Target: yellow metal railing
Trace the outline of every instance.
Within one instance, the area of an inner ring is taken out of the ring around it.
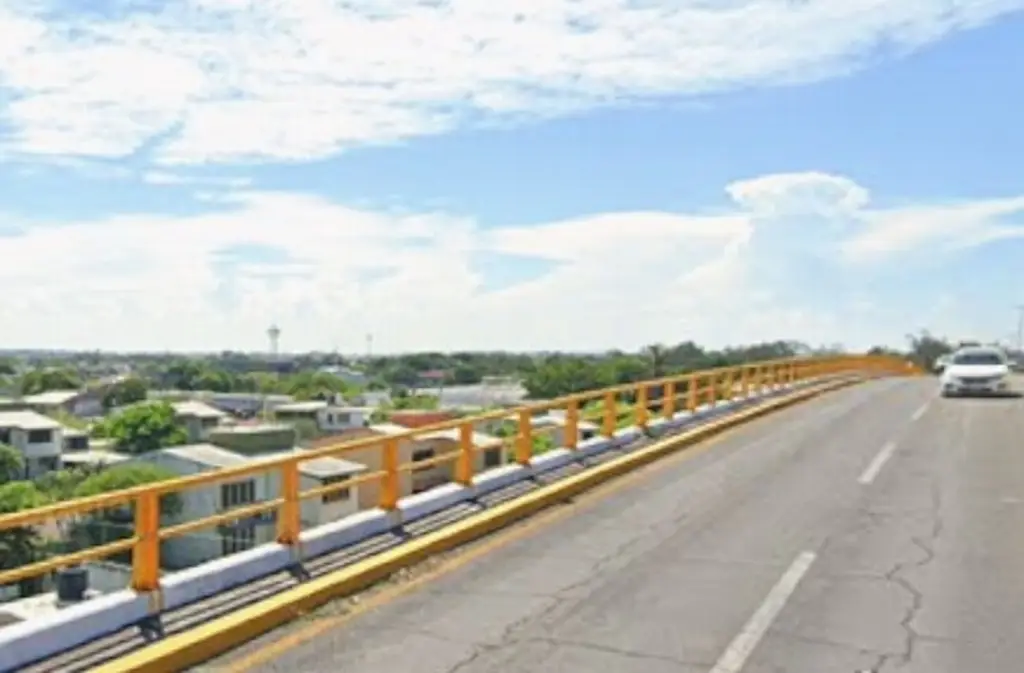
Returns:
[[[243,466],[221,469],[115,492],[60,502],[55,504],[0,516],[0,531],[23,527],[38,527],[63,517],[79,517],[126,506],[134,510],[134,536],[0,572],[0,586],[55,572],[61,568],[131,551],[132,589],[145,592],[159,588],[161,542],[200,530],[268,513],[277,514],[277,542],[297,545],[302,528],[301,509],[303,500],[322,497],[368,483],[380,484],[379,508],[395,510],[401,497],[401,476],[408,472],[451,463],[453,482],[469,484],[474,479],[476,453],[495,448],[474,446],[473,429],[481,422],[515,418],[516,432],[500,448],[503,454],[511,448],[515,463],[528,465],[534,455],[534,438],[562,430],[567,450],[577,449],[580,421],[597,422],[600,436],[611,437],[624,423],[645,429],[655,416],[670,418],[677,412],[769,390],[780,385],[849,372],[873,376],[916,374],[920,372],[904,361],[886,356],[838,356],[761,362],[678,375],[565,396],[512,409],[499,410],[415,429],[398,435],[368,437],[280,458],[257,460]],[[269,500],[237,507],[200,519],[161,527],[161,497],[183,491],[234,482],[240,478],[276,472],[280,480],[279,495]],[[337,457],[374,447],[381,452],[381,469],[304,491],[300,488],[300,464],[319,458]],[[458,428],[458,449],[423,460],[400,462],[401,442]],[[562,427],[534,427],[535,414],[556,409],[566,411]]]

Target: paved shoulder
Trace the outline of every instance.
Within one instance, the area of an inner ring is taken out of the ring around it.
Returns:
[[[883,381],[833,394],[740,429],[692,459],[670,459],[615,493],[580,502],[572,514],[472,561],[392,601],[347,621],[329,607],[292,627],[277,632],[209,666],[211,670],[303,672],[337,670],[372,673],[497,673],[611,670],[643,673],[710,671],[727,656],[745,665],[772,637],[768,626],[786,615],[786,601],[800,590],[802,574],[812,570],[814,555],[858,506],[865,487],[857,479],[879,450],[931,398],[933,386],[921,381]]]

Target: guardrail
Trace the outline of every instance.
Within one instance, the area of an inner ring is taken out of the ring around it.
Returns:
[[[400,498],[400,481],[402,474],[451,463],[453,481],[466,486],[473,483],[476,453],[485,449],[473,445],[474,427],[481,422],[515,418],[516,432],[500,450],[511,450],[514,462],[528,466],[535,453],[535,438],[555,429],[534,427],[535,414],[562,408],[565,413],[564,429],[565,449],[577,449],[579,421],[592,419],[599,424],[601,436],[611,437],[624,423],[644,428],[657,416],[671,419],[678,410],[694,411],[700,406],[767,391],[781,385],[850,372],[872,375],[900,375],[921,373],[903,360],[882,356],[840,356],[760,362],[685,374],[580,393],[514,408],[499,410],[410,430],[402,434],[364,438],[274,459],[255,460],[243,466],[221,469],[0,516],[0,530],[39,526],[62,517],[74,517],[129,507],[135,519],[133,536],[0,572],[0,587],[68,567],[130,551],[133,589],[141,593],[159,589],[161,542],[205,528],[226,525],[255,517],[276,516],[278,543],[297,546],[302,531],[301,510],[303,500],[322,497],[368,483],[380,484],[379,508],[397,510]],[[280,494],[276,498],[232,508],[204,518],[161,527],[161,497],[204,486],[218,485],[272,472],[279,474]],[[300,490],[300,465],[317,458],[342,457],[351,452],[371,448],[381,451],[381,469],[312,489]],[[458,428],[458,449],[422,460],[400,462],[400,442]]]

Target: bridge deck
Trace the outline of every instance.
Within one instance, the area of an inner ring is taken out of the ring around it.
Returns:
[[[280,572],[183,607],[165,612],[159,625],[159,632],[152,630],[146,632],[135,626],[128,627],[109,636],[75,648],[22,669],[19,673],[83,673],[126,654],[143,648],[158,638],[179,633],[278,593],[298,584],[300,579],[288,572]],[[311,577],[319,577],[400,544],[409,539],[438,529],[482,510],[583,470],[588,467],[600,464],[651,443],[651,439],[644,438],[561,468],[551,470],[530,481],[515,483],[482,496],[476,503],[466,503],[454,506],[406,525],[401,532],[382,534],[365,541],[305,562],[303,570]]]
[[[299,673],[330,670],[351,673],[587,673],[604,670],[619,673],[852,673],[856,671],[943,673],[1019,671],[1024,655],[1024,565],[1024,403],[1020,400],[942,400],[934,398],[934,380],[880,381],[829,395],[738,429],[709,449],[682,454],[452,557],[430,571],[436,577],[360,607],[348,601],[332,605],[202,667],[206,670]]]

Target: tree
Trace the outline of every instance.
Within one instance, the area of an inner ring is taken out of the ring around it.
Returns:
[[[4,444],[0,444],[0,485],[20,479],[24,474],[25,466],[23,456],[19,451],[8,445]]]
[[[131,463],[107,468],[86,477],[73,489],[72,497],[79,498],[117,491],[175,478],[176,474],[160,466],[146,463]],[[133,534],[134,522],[134,504],[98,511],[74,523],[69,537],[78,547],[98,546],[126,538]],[[160,507],[162,516],[172,516],[181,512],[182,503],[179,495],[172,493],[160,497]]]
[[[25,373],[20,382],[20,391],[22,395],[33,395],[53,390],[78,390],[82,385],[82,380],[74,371],[66,368],[37,368]]]
[[[109,438],[114,442],[118,450],[133,454],[139,454],[166,447],[184,444],[188,441],[187,431],[177,422],[173,408],[168,402],[148,402],[131,406],[101,423],[97,429],[97,435]]]
[[[26,526],[0,530],[0,569],[9,570],[33,563],[39,559],[43,543],[35,527]],[[12,513],[45,505],[47,500],[30,481],[11,481],[0,485],[0,515]],[[40,582],[39,578],[32,578],[19,582],[19,592],[21,596],[28,596],[38,592]]]
[[[148,387],[146,383],[142,378],[133,376],[125,378],[109,387],[103,397],[102,402],[105,409],[124,406],[144,401],[147,397]]]
[[[916,335],[911,334],[907,336],[910,348],[909,358],[917,365],[926,371],[933,371],[936,361],[941,357],[954,351],[954,347],[946,340],[934,337],[926,330],[922,330]]]

